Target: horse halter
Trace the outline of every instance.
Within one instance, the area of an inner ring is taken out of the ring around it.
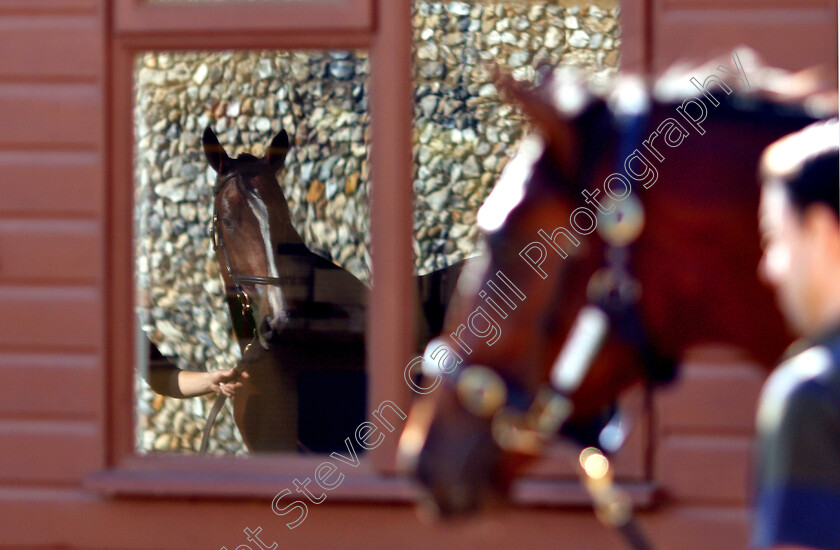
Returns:
[[[280,286],[282,283],[282,279],[278,277],[247,275],[243,275],[239,274],[233,270],[225,244],[225,242],[218,229],[218,216],[214,211],[211,230],[211,239],[213,246],[221,251],[225,266],[225,270],[232,280],[234,284],[234,290],[239,301],[242,307],[242,314],[246,316],[252,314],[252,310],[247,292],[244,289],[244,285],[261,285]]]
[[[523,410],[522,404],[528,402],[521,389],[511,385],[493,370],[486,366],[475,364],[459,368],[454,365],[440,365],[436,359],[440,345],[447,345],[439,338],[433,339],[426,347],[423,360],[423,372],[433,374],[437,371],[445,374],[444,379],[452,383],[462,406],[473,415],[491,419],[491,427],[495,441],[503,450],[536,456],[545,444],[556,436],[573,412],[569,397],[580,385],[611,331],[623,340],[629,340],[643,350],[641,355],[647,359],[651,346],[639,322],[636,306],[641,292],[639,283],[633,277],[627,265],[629,255],[628,248],[641,234],[644,223],[644,211],[640,201],[632,195],[620,203],[616,203],[609,218],[602,220],[604,232],[599,224],[599,234],[607,245],[605,265],[593,273],[587,286],[588,304],[581,308],[552,367],[550,382],[539,388],[529,407]],[[617,415],[602,429],[599,445],[609,452],[617,450],[625,440],[626,431]]]
[[[214,247],[221,249],[225,264],[226,270],[233,280],[238,290],[243,284],[266,285],[280,286],[283,282],[282,278],[278,277],[247,275],[241,275],[234,272],[232,268],[223,237],[222,237],[218,228],[218,213],[214,211],[210,233],[211,239]],[[220,181],[214,190],[214,196],[218,194],[225,186],[229,182],[237,178],[237,174],[230,174]]]
[[[535,456],[555,436],[573,412],[569,396],[577,390],[607,339],[609,333],[638,350],[644,364],[658,367],[671,361],[659,356],[644,327],[637,306],[642,288],[630,270],[631,247],[643,232],[645,218],[644,207],[634,191],[622,200],[614,200],[607,214],[599,212],[597,230],[605,246],[604,264],[591,275],[586,290],[588,303],[579,311],[552,367],[550,382],[540,388],[533,399],[528,398],[521,389],[511,384],[490,368],[476,364],[459,367],[439,365],[435,358],[439,347],[446,344],[439,338],[429,342],[424,355],[423,371],[429,374],[444,373],[444,379],[452,383],[462,406],[473,415],[490,419],[494,438],[503,450]],[[618,118],[621,135],[619,152],[621,160],[633,151],[647,120],[647,114],[637,113]],[[627,436],[619,418],[614,417],[599,434],[598,445],[609,452],[617,450]],[[646,373],[649,380],[654,381],[664,378],[653,368]]]

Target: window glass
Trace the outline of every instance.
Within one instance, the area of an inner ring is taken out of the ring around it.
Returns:
[[[209,443],[209,453],[243,453],[253,451],[327,452],[339,448],[365,416],[364,325],[366,285],[370,283],[367,191],[368,173],[367,55],[359,52],[149,52],[136,57],[136,248],[137,312],[150,348],[150,362],[138,380],[137,451],[195,452],[214,397],[172,398],[206,380],[206,373],[248,362],[250,378],[221,411]],[[243,314],[237,283],[247,295],[254,315]],[[208,126],[218,144],[206,146]],[[268,283],[253,280],[253,276],[275,278]],[[213,156],[224,155],[215,167]]]
[[[494,67],[512,74],[515,78],[533,81],[536,68],[545,62],[551,66],[566,65],[577,67],[591,82],[604,83],[616,72],[618,63],[618,9],[614,4],[562,5],[554,1],[508,2],[437,2],[415,1],[413,18],[415,63],[415,226],[417,262],[421,273],[455,262],[473,253],[477,244],[476,212],[491,190],[526,129],[526,122],[513,105],[506,103],[493,84]]]

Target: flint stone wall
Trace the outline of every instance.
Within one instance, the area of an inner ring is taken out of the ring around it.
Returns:
[[[294,143],[280,178],[295,224],[309,245],[329,252],[335,262],[365,281],[371,280],[368,247],[369,125],[367,82],[369,64],[366,52],[187,52],[142,54],[136,61],[136,259],[139,315],[144,332],[164,354],[177,357],[180,367],[195,370],[230,368],[240,356],[232,336],[218,266],[209,240],[214,174],[207,165],[200,144],[201,132],[210,124],[231,156],[246,152],[261,156],[270,139],[283,127]],[[415,251],[417,273],[425,273],[467,257],[476,247],[475,215],[525,131],[525,123],[515,108],[503,102],[490,80],[494,62],[518,78],[532,80],[540,62],[578,66],[592,81],[605,83],[616,70],[618,59],[618,8],[561,6],[551,3],[416,2],[413,20],[415,47]],[[174,400],[157,396],[138,380],[138,451],[188,451],[196,449],[211,399]],[[228,411],[220,415],[209,451],[216,453],[242,453],[244,448]]]

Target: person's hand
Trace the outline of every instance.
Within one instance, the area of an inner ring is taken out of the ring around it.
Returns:
[[[210,389],[217,394],[220,393],[228,397],[233,397],[236,391],[243,386],[243,380],[249,378],[248,373],[243,371],[236,381],[232,381],[235,376],[234,369],[224,369],[208,372],[209,378]]]

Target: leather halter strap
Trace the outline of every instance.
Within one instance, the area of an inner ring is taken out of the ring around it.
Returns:
[[[446,344],[437,339],[429,343],[423,360],[423,371],[432,376],[444,374],[443,379],[454,385],[462,405],[475,416],[492,418],[497,442],[503,449],[535,455],[565,424],[572,412],[569,396],[575,392],[610,335],[637,350],[645,365],[648,382],[655,382],[667,377],[673,362],[660,354],[648,334],[638,307],[639,285],[632,275],[628,264],[631,254],[631,246],[642,231],[643,210],[639,199],[632,195],[614,206],[617,213],[631,204],[640,210],[635,213],[635,227],[626,221],[632,217],[626,214],[600,220],[603,225],[613,225],[613,230],[598,233],[606,245],[607,253],[603,267],[594,273],[587,290],[588,303],[580,310],[552,369],[551,381],[539,388],[535,396],[530,396],[512,381],[504,379],[491,369],[480,365],[454,365],[444,370],[435,359],[439,347]],[[635,148],[647,121],[647,112],[619,116],[619,154],[629,156]],[[611,446],[599,441],[608,451],[614,451],[620,444],[621,437],[614,438]]]
[[[232,267],[225,243],[224,239],[220,234],[218,227],[218,217],[214,212],[212,223],[211,235],[214,246],[221,251],[226,271],[233,281],[237,291],[239,291],[243,285],[259,285],[280,286],[289,282],[282,277],[277,277],[250,275],[242,275],[235,272]]]

